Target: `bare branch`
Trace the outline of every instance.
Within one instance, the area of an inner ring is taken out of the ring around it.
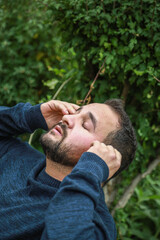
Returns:
[[[113,205],[112,204],[116,197],[118,189],[117,186],[117,181],[119,184],[122,180],[122,179],[121,175],[119,175],[117,176],[109,181],[109,182],[103,184],[103,189],[105,197],[105,201],[109,209],[111,209],[109,208]]]
[[[112,215],[113,216],[114,216],[116,209],[124,208],[126,205],[128,201],[131,197],[135,189],[139,182],[149,174],[156,168],[159,163],[160,165],[160,156],[159,156],[150,164],[145,172],[141,174],[138,174],[133,180],[131,184],[125,191],[123,195],[120,199],[117,204],[114,208],[111,213]]]
[[[55,100],[58,95],[62,89],[71,79],[70,77],[69,79],[68,79],[64,81],[56,92],[52,99],[53,100]]]
[[[91,85],[90,84],[90,89],[87,94],[84,100],[83,99],[83,103],[84,105],[86,101],[92,91],[94,87],[94,85],[98,77],[101,72],[102,68],[103,69],[106,59],[107,58],[105,58],[103,63],[95,77]]]
[[[142,177],[143,178],[144,178],[154,170],[160,162],[160,156],[159,156],[152,162],[151,162],[146,171],[142,174],[141,173]]]
[[[125,81],[123,89],[121,96],[122,100],[123,98],[125,103],[126,102],[129,90],[129,83],[126,81]]]
[[[158,81],[159,83],[160,81],[160,80],[153,75],[152,75],[154,79]]]

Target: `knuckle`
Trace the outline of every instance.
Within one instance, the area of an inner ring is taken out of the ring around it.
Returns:
[[[94,143],[96,146],[99,145],[99,141],[97,140],[95,140]]]
[[[100,144],[105,147],[107,146],[103,143]]]
[[[110,155],[112,160],[115,160],[116,158],[116,154],[115,153],[111,153],[111,155]]]
[[[109,149],[114,149],[112,145],[107,145]]]

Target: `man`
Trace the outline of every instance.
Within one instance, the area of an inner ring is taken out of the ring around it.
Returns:
[[[116,239],[116,230],[114,222],[105,204],[103,192],[101,186],[103,182],[114,176],[128,166],[133,159],[136,147],[136,143],[134,131],[128,117],[124,111],[119,100],[110,100],[103,104],[95,103],[80,107],[74,104],[58,101],[52,101],[34,106],[21,103],[11,108],[5,107],[0,107],[0,155],[1,159],[0,164],[0,240],[10,239],[14,240],[49,239],[62,240],[69,239],[112,240]],[[41,143],[45,153],[44,155],[14,136],[16,136],[25,132],[31,133],[38,128],[41,128],[49,131],[41,136]]]

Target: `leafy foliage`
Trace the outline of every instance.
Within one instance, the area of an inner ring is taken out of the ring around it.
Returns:
[[[155,0],[137,0],[133,1],[123,0],[103,0],[99,1],[89,0],[57,0],[53,1],[47,0],[24,1],[20,0],[0,0],[0,69],[1,97],[0,104],[11,105],[21,101],[28,101],[35,103],[51,99],[60,86],[68,79],[70,80],[59,93],[58,98],[62,100],[75,102],[85,97],[93,80],[103,63],[105,64],[94,86],[91,96],[93,102],[102,102],[109,98],[122,98],[125,102],[126,111],[130,116],[137,133],[138,149],[135,160],[129,169],[121,175],[125,178],[120,186],[120,194],[124,189],[139,172],[144,172],[150,162],[157,156],[160,143],[160,39],[160,2]],[[159,195],[159,173],[157,169],[150,178],[149,175],[136,190],[134,195],[125,209],[117,211],[116,218],[118,226],[120,239],[150,239],[155,240],[160,237],[159,228],[159,213],[160,208]]]
[[[118,232],[118,239],[124,239],[122,240],[133,239],[147,239],[158,240],[160,235],[160,228],[159,230],[160,218],[159,214],[160,206],[160,190],[159,192],[160,184],[160,175],[158,175],[159,167],[151,176],[149,175],[141,182],[139,187],[135,189],[135,192],[133,196],[130,200],[126,207],[126,208],[117,211],[116,217]]]
[[[0,29],[0,39],[1,43],[0,48],[0,72],[1,86],[0,91],[1,97],[0,104],[11,105],[21,101],[29,101],[32,103],[36,103],[48,95],[48,99],[53,94],[53,90],[58,82],[60,81],[64,74],[63,69],[59,71],[60,65],[60,57],[57,52],[60,51],[59,41],[60,37],[54,36],[56,34],[56,30],[54,26],[53,17],[50,11],[47,11],[47,6],[44,4],[40,6],[39,1],[26,1],[26,2],[18,0],[12,1],[4,1],[0,0],[0,20],[1,24]],[[59,79],[56,78],[58,75]]]
[[[78,1],[74,0],[68,1],[61,0],[52,2],[48,1],[50,10],[52,11],[62,38],[66,48],[73,47],[76,55],[79,66],[79,70],[82,74],[81,81],[77,76],[77,80],[72,84],[72,88],[76,93],[76,97],[83,98],[86,93],[83,87],[88,88],[101,65],[105,60],[105,67],[102,71],[92,93],[92,101],[99,102],[103,102],[107,97],[112,98],[119,97],[124,99],[126,104],[126,110],[131,117],[131,119],[137,131],[138,145],[138,150],[134,165],[130,168],[129,173],[132,177],[138,172],[143,172],[149,162],[156,156],[158,147],[160,140],[159,136],[160,134],[160,116],[159,112],[160,108],[160,82],[156,80],[160,75],[160,71],[159,67],[160,61],[160,3],[154,0],[136,1],[119,1],[102,1],[96,2],[92,0],[84,1],[85,0]],[[81,88],[78,87],[81,83]]]

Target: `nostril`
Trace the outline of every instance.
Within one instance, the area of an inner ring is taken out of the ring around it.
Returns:
[[[66,116],[66,115],[62,117],[62,124],[64,124],[68,126],[69,124],[69,122]]]
[[[62,123],[66,125],[67,125],[68,128],[72,128],[74,124],[73,121],[74,123],[72,116],[73,115],[64,115],[62,119]]]
[[[62,124],[65,125],[69,126],[69,123],[67,121],[63,121]]]

